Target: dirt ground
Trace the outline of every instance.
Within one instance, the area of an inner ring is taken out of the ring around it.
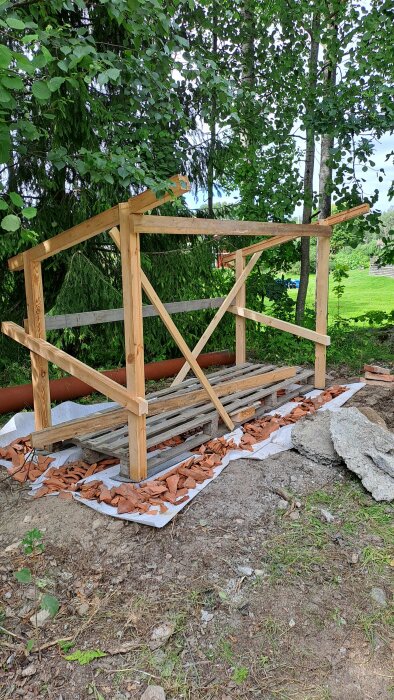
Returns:
[[[234,700],[239,698],[273,700],[394,700],[394,611],[392,605],[394,558],[393,505],[375,502],[345,469],[319,466],[291,450],[260,462],[245,459],[234,462],[164,529],[158,530],[101,516],[85,506],[51,497],[34,501],[21,486],[3,478],[0,484],[0,594],[1,655],[0,698],[25,698],[121,700],[140,698],[150,683],[164,687],[167,700]],[[378,410],[392,430],[394,426],[394,395],[390,389],[365,387],[347,405],[368,405]],[[40,628],[38,643],[43,647],[39,660],[33,625],[28,621],[35,609],[35,598],[45,593],[55,594],[60,603],[59,613]],[[45,550],[33,557],[22,554],[21,539],[34,527],[42,531]],[[27,566],[37,571],[38,587],[16,581],[15,571]],[[275,491],[279,488],[292,496],[287,502]],[[96,658],[84,664],[88,657],[86,651],[96,651]]]

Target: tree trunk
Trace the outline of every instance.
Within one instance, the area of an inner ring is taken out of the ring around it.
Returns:
[[[216,128],[217,108],[216,91],[214,87],[212,92],[211,109],[211,117],[209,121],[210,138],[209,143],[209,150],[207,164],[207,200],[208,218],[214,218],[213,200],[214,192],[215,161],[216,145]],[[213,9],[212,53],[214,62],[216,61],[218,45],[216,30],[216,25],[217,19],[216,12],[216,8]]]
[[[320,22],[319,14],[315,13],[312,19],[307,92],[305,103],[305,114],[307,122],[306,133],[305,163],[303,183],[303,206],[302,223],[308,225],[311,221],[313,198],[313,187],[315,144],[315,134],[313,124],[313,113],[317,79],[317,66],[319,46],[318,33]],[[310,237],[301,237],[301,258],[300,283],[297,296],[295,320],[297,324],[302,325],[304,317],[310,270]]]

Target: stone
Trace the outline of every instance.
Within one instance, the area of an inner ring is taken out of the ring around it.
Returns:
[[[37,667],[34,663],[30,663],[28,666],[23,669],[21,673],[22,677],[30,677],[34,675],[37,671]]]
[[[166,700],[166,696],[163,687],[159,686],[154,686],[152,685],[147,688],[139,700]]]
[[[79,604],[76,609],[78,615],[82,617],[86,615],[88,613],[89,609],[89,604],[85,602],[83,602]]]
[[[369,406],[365,406],[361,407],[358,407],[358,410],[370,421],[375,424],[379,425],[384,428],[388,430],[387,424],[382,416],[376,410]]]
[[[330,523],[334,522],[335,518],[328,510],[321,508],[320,511],[323,517],[326,522]]]
[[[149,646],[151,650],[155,650],[164,645],[173,634],[175,630],[175,626],[170,622],[166,622],[153,629]]]
[[[202,622],[206,624],[207,623],[211,621],[214,617],[214,615],[203,609],[202,611],[201,609],[201,618]]]
[[[353,407],[339,410],[331,413],[330,429],[334,447],[337,452],[344,460],[348,468],[359,476],[364,486],[372,495],[376,501],[392,501],[394,497],[394,435],[379,425],[372,423],[357,409]]]
[[[330,466],[341,464],[342,460],[335,450],[330,432],[330,425],[332,412],[327,410],[320,411],[297,422],[292,429],[291,438],[294,447],[299,453],[315,462],[319,464]]]
[[[371,589],[370,594],[372,599],[382,607],[386,607],[387,606],[387,602],[386,595],[383,589],[376,587],[375,587]]]
[[[277,508],[282,510],[286,510],[288,506],[289,505],[287,501],[283,499],[280,499],[277,505]]]
[[[49,611],[45,610],[40,610],[36,613],[38,614],[33,614],[30,618],[30,623],[35,627],[43,627],[51,618]]]
[[[251,567],[247,566],[238,566],[237,569],[240,574],[244,576],[248,576],[248,577],[253,575],[253,570]]]

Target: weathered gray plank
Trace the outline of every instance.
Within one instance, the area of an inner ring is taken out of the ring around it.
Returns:
[[[124,317],[124,312],[123,308],[102,310],[52,316],[45,316],[45,324],[46,330],[51,330],[76,327],[119,321],[123,321]],[[223,302],[225,298],[211,298],[205,299],[174,302],[163,304],[170,314],[182,313],[213,308],[219,308]],[[154,317],[159,315],[153,305],[144,305],[142,311],[143,318]]]

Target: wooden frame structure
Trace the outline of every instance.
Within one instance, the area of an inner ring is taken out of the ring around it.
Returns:
[[[122,419],[128,422],[129,473],[131,480],[140,481],[147,477],[146,415],[159,410],[157,403],[150,411],[145,395],[143,329],[143,316],[159,315],[184,357],[186,362],[172,383],[179,386],[191,368],[202,388],[180,399],[161,400],[162,411],[173,405],[189,407],[197,394],[209,398],[220,417],[230,431],[235,426],[220,397],[228,393],[229,387],[220,390],[221,385],[213,387],[201,369],[196,359],[227,311],[236,316],[236,364],[241,366],[246,360],[246,320],[252,320],[310,340],[315,343],[315,388],[325,388],[326,348],[330,342],[327,332],[327,314],[330,238],[333,225],[366,213],[370,207],[365,204],[310,225],[187,218],[151,215],[145,213],[188,191],[190,187],[186,177],[179,175],[172,178],[171,191],[160,198],[148,190],[11,258],[8,264],[11,271],[24,270],[27,311],[25,329],[12,322],[2,322],[2,332],[28,348],[31,354],[32,380],[36,431],[42,431],[47,445],[67,437],[67,430],[58,426],[51,428],[51,410],[48,362],[52,362],[70,374],[82,380],[123,407]],[[140,261],[140,237],[150,233],[179,235],[262,236],[264,240],[223,256],[227,263],[235,261],[235,284],[225,298],[200,300],[163,304],[141,268]],[[107,230],[120,250],[122,269],[123,309],[89,312],[58,317],[45,317],[41,263],[48,258]],[[316,236],[318,240],[316,299],[316,331],[311,330],[245,308],[246,298],[245,284],[248,276],[265,250],[295,239],[301,236]],[[122,386],[46,341],[46,330],[121,320],[124,324],[127,387]],[[218,308],[217,312],[193,350],[189,348],[172,319],[171,314],[204,308]],[[142,306],[142,289],[151,301],[151,306]],[[107,427],[111,427],[111,415],[105,417]],[[118,415],[113,420],[113,426],[120,424]],[[260,385],[269,381],[260,377]],[[93,425],[91,417],[84,422]],[[281,378],[279,369],[275,378]],[[253,381],[258,385],[257,376]]]

